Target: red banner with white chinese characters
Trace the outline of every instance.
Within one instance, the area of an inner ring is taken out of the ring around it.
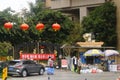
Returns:
[[[23,53],[21,54],[20,55],[20,59],[25,59],[38,60],[48,60],[49,57],[51,57],[54,61],[56,58],[55,54],[33,54],[27,53]]]

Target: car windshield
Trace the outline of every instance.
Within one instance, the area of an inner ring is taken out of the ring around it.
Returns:
[[[14,65],[20,63],[20,61],[11,61],[10,60],[9,65]]]

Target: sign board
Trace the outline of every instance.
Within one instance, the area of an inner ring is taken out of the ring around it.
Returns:
[[[7,57],[0,57],[0,61],[6,61],[7,59]]]
[[[119,70],[120,72],[120,64],[117,65],[117,70]]]
[[[103,42],[79,42],[75,43],[82,47],[100,47],[105,43]]]
[[[117,71],[117,65],[109,65],[109,70],[115,72]]]
[[[67,60],[66,59],[62,59],[61,62],[61,67],[63,68],[67,67]]]
[[[50,57],[54,60],[56,59],[55,54],[33,54],[27,53],[23,53],[21,54],[20,55],[20,59],[25,59],[38,60],[48,60],[49,56]]]

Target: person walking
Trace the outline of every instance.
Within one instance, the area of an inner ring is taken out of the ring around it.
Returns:
[[[48,62],[48,67],[53,68],[53,63],[54,63],[51,57],[49,57]]]
[[[80,72],[82,65],[81,59],[82,58],[78,57],[78,74],[80,74]]]
[[[76,56],[73,56],[73,60],[74,70],[75,73],[77,70],[77,60]]]
[[[48,62],[48,66],[47,73],[48,75],[52,74],[53,76],[54,72],[54,63],[51,57],[49,57]]]

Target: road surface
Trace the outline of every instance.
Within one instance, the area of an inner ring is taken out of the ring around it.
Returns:
[[[46,71],[44,75],[32,74],[31,76],[25,77],[24,78],[19,76],[8,77],[8,79],[6,80],[115,80],[120,76],[120,72],[109,72],[95,73],[86,73],[78,74],[74,72],[63,70],[55,70],[55,74],[53,75],[47,75]],[[50,79],[47,78],[50,77]]]

